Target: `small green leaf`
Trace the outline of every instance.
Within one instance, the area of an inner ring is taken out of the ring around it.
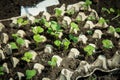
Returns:
[[[112,8],[110,8],[110,12],[114,12],[113,13],[116,11]]]
[[[53,21],[51,21],[51,27],[53,31],[56,31],[60,30],[60,26],[57,22]]]
[[[76,43],[77,41],[78,43],[78,37],[76,37],[71,34],[69,34],[69,36],[70,40],[71,40]]]
[[[64,46],[64,48],[65,50],[69,48],[70,42],[66,37],[65,39],[63,39],[62,43]]]
[[[56,57],[52,57],[51,61],[48,61],[48,63],[51,67],[52,65],[52,68],[56,66],[57,64],[57,58]]]
[[[18,45],[24,45],[25,42],[24,39],[20,38],[17,38],[16,41]]]
[[[25,52],[23,58],[22,56],[22,60],[27,61],[25,62],[30,62],[33,56],[30,52]]]
[[[105,39],[106,40],[102,40],[103,47],[107,49],[111,48],[115,47],[114,46],[111,40]]]
[[[38,34],[37,34],[33,36],[34,41],[38,42],[37,43],[45,41],[43,40],[45,39]]]
[[[36,74],[37,73],[36,70],[26,70],[26,79],[32,79]]]
[[[115,28],[115,31],[118,33],[120,33],[120,28],[118,27],[119,28]]]
[[[20,24],[24,21],[23,18],[18,18],[17,21],[18,24]]]
[[[90,45],[86,45],[88,46],[84,47],[84,51],[88,53],[86,54],[89,56],[91,56],[95,50],[95,47],[94,47]]]
[[[110,33],[115,33],[115,28],[112,26],[110,26],[108,30]]]
[[[12,34],[12,36],[15,40],[19,37],[18,34]]]
[[[60,47],[61,43],[61,41],[59,40],[55,40],[54,43],[57,47]]]
[[[10,43],[11,49],[18,49],[18,47],[15,42],[12,42]]]
[[[0,75],[4,75],[4,67],[0,66]]]
[[[44,29],[42,27],[38,26],[32,28],[32,32],[35,34],[38,34],[44,32]]]
[[[61,16],[62,10],[61,10],[57,8],[55,10],[55,14],[57,17]]]
[[[100,17],[99,21],[97,22],[102,25],[106,23],[106,20],[104,18]]]
[[[76,8],[72,7],[70,9],[66,11],[67,14],[71,16],[71,15],[75,14],[75,9]]]

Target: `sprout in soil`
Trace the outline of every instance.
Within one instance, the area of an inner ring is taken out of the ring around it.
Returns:
[[[75,22],[71,22],[70,27],[71,25],[70,29],[70,33],[75,33],[76,35],[79,30],[80,32],[80,30],[78,26]]]
[[[34,34],[38,34],[44,32],[44,29],[43,28],[39,26],[34,26],[36,27],[32,27],[32,31]]]
[[[69,34],[69,36],[70,40],[71,40],[76,43],[78,42],[78,37],[73,36],[75,35]]]
[[[66,38],[62,40],[62,45],[64,46],[64,50],[67,50],[69,48],[70,42],[70,41]]]
[[[17,24],[22,25],[26,25],[30,22],[28,20],[24,20],[23,18],[18,18],[17,20]]]
[[[70,16],[74,15],[75,11],[75,9],[76,8],[72,7],[70,9],[65,12]]]
[[[92,21],[96,20],[95,16],[89,16],[88,15],[87,20]]]
[[[4,75],[4,67],[0,66],[0,76],[3,75]]]
[[[24,39],[21,38],[17,38],[16,40],[17,44],[21,46],[25,44],[25,43]]]
[[[36,43],[37,46],[38,44],[38,43],[46,41],[46,38],[44,36],[37,34],[36,33],[33,37],[33,38]]]
[[[43,16],[40,20],[40,24],[42,25],[46,24],[44,23],[47,22],[46,18],[44,17]]]
[[[118,33],[120,33],[120,28],[118,27],[119,28],[115,28],[115,31]]]
[[[87,30],[87,34],[89,35],[92,35],[93,33],[93,31],[91,30]]]
[[[90,6],[92,3],[92,1],[90,0],[86,0],[84,4],[83,3],[84,10],[88,10]]]
[[[10,42],[11,49],[18,49],[18,47],[15,42]]]
[[[56,8],[55,11],[55,15],[58,17],[60,17],[62,13],[62,12],[63,11],[58,8]]]
[[[78,22],[82,21],[82,17],[80,15],[76,17],[75,21]]]
[[[109,14],[114,13],[116,11],[112,8],[108,9],[104,7],[102,7],[102,11],[105,12],[107,12]]]
[[[36,70],[32,69],[34,70],[26,70],[26,79],[29,80],[33,78],[36,74],[37,73]]]
[[[108,31],[108,32],[113,34],[114,33],[116,32],[114,27],[113,26],[109,26]]]
[[[101,16],[98,22],[99,24],[104,25],[106,22],[107,21],[103,18]]]
[[[60,47],[62,42],[59,40],[55,40],[54,43],[59,49]]]
[[[103,47],[107,49],[111,48],[115,47],[114,46],[111,40],[105,39],[103,40],[102,41]]]
[[[48,63],[52,68],[56,66],[57,64],[57,58],[56,57],[52,57],[51,61],[48,61]]]
[[[33,56],[30,52],[25,52],[23,57],[21,59],[27,62],[30,62]]]
[[[96,48],[91,45],[86,45],[88,46],[84,47],[84,51],[87,52],[87,55],[90,56],[92,55],[95,50],[95,49]]]

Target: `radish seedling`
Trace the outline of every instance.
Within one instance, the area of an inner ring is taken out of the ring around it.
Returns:
[[[77,34],[77,31],[81,31],[80,30],[77,24],[73,22],[71,22],[70,27],[71,25],[70,29],[70,33],[74,33]]]
[[[62,12],[63,11],[58,8],[56,8],[55,11],[55,15],[58,17],[60,17],[62,13]]]
[[[111,48],[115,47],[114,46],[111,40],[105,39],[106,40],[102,40],[103,47],[107,49]]]
[[[23,57],[21,59],[27,62],[30,62],[33,56],[30,52],[25,52]]]
[[[44,29],[43,28],[39,26],[34,26],[36,27],[32,27],[32,31],[34,34],[38,34],[44,32]]]
[[[26,73],[26,79],[28,80],[33,78],[36,74],[37,73],[36,70],[32,69],[34,70],[26,70],[26,71],[25,75]]]
[[[84,51],[87,52],[87,55],[90,56],[92,55],[95,50],[95,49],[96,48],[91,45],[86,45],[88,46],[84,47]]]
[[[0,76],[3,75],[4,75],[4,67],[0,66]]]
[[[70,42],[67,38],[66,38],[62,40],[62,45],[63,45],[65,50],[69,48]]]
[[[48,63],[52,68],[56,66],[57,64],[57,58],[56,57],[52,57],[51,61],[48,61]]]
[[[12,42],[10,43],[11,49],[18,49],[18,47],[15,42]]]

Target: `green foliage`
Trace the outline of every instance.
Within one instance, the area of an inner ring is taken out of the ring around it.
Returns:
[[[44,40],[44,39],[41,35],[37,34],[36,33],[33,37],[34,41],[37,43],[43,42]]]
[[[89,6],[93,3],[92,2],[91,0],[86,0],[84,4],[83,5],[84,9],[87,10],[88,10]]]
[[[76,37],[71,34],[69,34],[69,36],[70,40],[71,40],[76,43],[78,42],[78,37]]]
[[[66,38],[62,40],[62,45],[63,45],[65,50],[69,48],[70,42],[67,38]]]
[[[83,19],[82,18],[81,16],[77,16],[75,20],[78,22],[79,22]]]
[[[115,28],[115,31],[118,33],[120,33],[120,28],[118,27],[119,28]]]
[[[21,59],[27,62],[30,62],[33,56],[30,52],[25,52],[23,57]]]
[[[87,52],[87,55],[90,56],[92,55],[95,50],[95,49],[96,48],[91,45],[86,45],[88,46],[84,47],[84,51]]]
[[[59,40],[55,40],[54,43],[56,46],[60,48],[62,42]]]
[[[92,21],[96,20],[95,16],[89,16],[86,18],[90,21]]]
[[[110,26],[108,30],[110,33],[115,33],[116,32],[114,27],[112,26]]]
[[[24,39],[20,38],[17,38],[16,40],[17,44],[22,46],[22,44],[23,46],[25,42]]]
[[[12,34],[12,36],[15,40],[19,37],[18,34]]]
[[[98,22],[99,24],[104,25],[106,22],[107,21],[103,18],[101,16]]]
[[[65,12],[69,15],[70,15],[70,16],[75,14],[75,9],[76,8],[72,7],[70,9]]]
[[[18,18],[17,20],[17,24],[21,25],[25,25],[28,24],[28,20],[24,20],[23,18]]]
[[[111,40],[105,39],[106,40],[102,40],[103,47],[107,49],[111,48],[115,47],[114,46]]]
[[[33,78],[36,74],[37,73],[36,70],[32,69],[34,70],[26,70],[26,79],[28,79],[28,80]]]
[[[18,47],[15,42],[12,42],[10,43],[11,49],[18,49]]]
[[[109,14],[114,13],[116,11],[112,8],[108,9],[104,7],[102,7],[102,11],[107,12]]]
[[[70,27],[71,25],[70,33],[74,32],[75,30],[78,31],[80,30],[78,26],[75,22],[71,22]]]
[[[4,75],[4,67],[0,66],[0,75]]]
[[[57,58],[56,57],[52,57],[51,61],[48,61],[48,63],[52,68],[56,66],[57,64]]]
[[[93,31],[91,30],[87,30],[87,34],[92,35],[93,33]]]
[[[43,28],[39,26],[36,26],[32,28],[32,32],[35,34],[38,34],[44,32],[44,29]]]
[[[47,20],[43,17],[42,17],[39,22],[40,22],[40,24],[44,25],[46,21],[47,23]]]
[[[58,8],[56,8],[55,11],[55,15],[58,17],[60,17],[62,13],[62,12],[63,11]]]
[[[54,31],[59,31],[60,29],[60,25],[55,21],[51,21],[51,29]]]

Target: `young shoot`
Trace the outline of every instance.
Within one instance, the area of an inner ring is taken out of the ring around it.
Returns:
[[[56,57],[52,57],[51,61],[48,61],[48,63],[53,69],[57,64],[57,58]]]
[[[30,52],[25,52],[23,57],[21,59],[27,62],[30,62],[33,56]]]
[[[44,17],[43,16],[40,20],[40,24],[42,25],[46,24],[44,23],[47,22],[46,18]]]
[[[78,37],[76,37],[71,34],[69,34],[69,36],[70,40],[71,40],[76,43],[78,42]]]
[[[44,29],[43,28],[39,26],[36,26],[32,28],[32,32],[35,34],[38,34],[44,32]]]
[[[102,11],[105,12],[107,12],[109,14],[114,13],[116,11],[112,8],[108,9],[104,7],[102,7]]]
[[[76,8],[72,7],[70,9],[65,12],[70,16],[74,15],[75,13],[75,9]]]
[[[12,42],[10,43],[11,49],[18,49],[18,47],[15,42]]]
[[[41,42],[45,42],[46,40],[46,38],[45,37],[38,34],[35,34],[33,37],[34,40],[37,44]]]
[[[22,19],[24,18],[18,18],[17,20],[17,24],[21,25],[19,26],[24,25],[26,25],[30,22],[27,20]]]
[[[106,22],[107,21],[103,18],[101,16],[98,22],[99,24],[104,25]]]
[[[95,49],[96,48],[91,45],[86,45],[88,46],[84,47],[84,51],[86,52],[88,56],[91,56],[95,50]]]
[[[58,8],[56,8],[55,11],[55,15],[58,17],[60,17],[62,13],[62,12],[63,11]]]
[[[89,16],[88,15],[87,20],[92,21],[96,20],[95,16]]]
[[[64,46],[64,50],[67,50],[69,48],[70,42],[70,41],[66,38],[62,40],[62,45]]]
[[[26,70],[26,74],[25,72],[26,76],[26,79],[29,80],[33,78],[36,74],[37,73],[36,70],[32,69],[34,70]]]
[[[17,38],[16,40],[17,44],[21,46],[25,44],[25,43],[24,39],[21,38]]]
[[[90,6],[92,3],[92,1],[90,0],[86,0],[85,3],[86,4],[83,4],[84,9],[87,10],[88,10]]]
[[[4,75],[4,67],[0,66],[0,76],[3,75]]]
[[[59,49],[60,47],[62,42],[59,40],[55,40],[54,43]]]
[[[106,40],[102,40],[103,47],[107,49],[113,48],[114,46],[111,40],[105,39]]]
[[[113,34],[114,33],[116,32],[114,27],[113,26],[109,26],[108,32]]]
[[[70,27],[71,25],[70,32],[71,33],[75,33],[76,35],[79,30],[80,32],[80,30],[78,26],[75,22],[71,22]]]
[[[118,27],[119,28],[115,28],[115,31],[118,33],[120,33],[120,28]]]

